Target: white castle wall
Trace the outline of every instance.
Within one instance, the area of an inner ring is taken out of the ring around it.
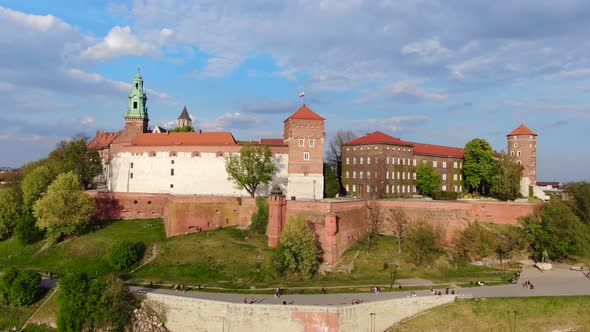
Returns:
[[[294,196],[298,199],[323,199],[324,188],[323,175],[319,174],[306,175],[304,174],[288,174],[287,194],[287,198],[289,199]]]
[[[168,193],[178,195],[243,196],[249,195],[246,191],[236,189],[233,182],[229,181],[225,166],[225,158],[229,155],[218,156],[214,153],[203,153],[199,156],[193,156],[188,152],[178,152],[176,156],[170,156],[168,151],[156,152],[156,156],[148,156],[148,153],[140,153],[123,152],[119,153],[111,160],[109,169],[108,184],[109,189],[114,192],[163,193]],[[279,169],[271,184],[258,190],[258,195],[267,195],[274,184],[280,185],[288,193],[287,182],[287,174],[288,154],[275,154],[273,158]],[[171,169],[174,169],[174,175],[171,175]]]

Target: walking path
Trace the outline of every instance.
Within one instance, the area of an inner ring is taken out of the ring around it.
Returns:
[[[558,268],[550,271],[542,272],[533,267],[523,270],[518,284],[494,286],[486,286],[467,288],[454,288],[455,295],[464,298],[511,297],[552,296],[590,295],[590,280],[581,271],[574,271],[564,268]],[[217,293],[193,291],[183,292],[166,289],[156,289],[132,286],[131,290],[136,293],[144,294],[148,292],[235,303],[243,303],[245,298],[249,301],[252,299],[254,303],[273,304],[282,304],[283,300],[288,304],[313,305],[350,305],[354,299],[359,299],[364,302],[369,302],[408,297],[411,292],[407,291],[383,292],[378,295],[367,293],[335,293],[307,295],[284,295],[277,299],[272,295]],[[430,290],[415,291],[417,296],[433,296]],[[533,290],[523,287],[521,283],[529,279],[534,286]],[[445,294],[445,289],[435,289]]]

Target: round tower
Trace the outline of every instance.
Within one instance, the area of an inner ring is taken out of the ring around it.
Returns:
[[[537,180],[536,173],[536,154],[537,134],[523,124],[521,125],[508,134],[507,133],[508,154],[516,158],[517,162],[523,166],[523,172],[522,177],[525,182],[528,178],[528,185],[535,185]]]

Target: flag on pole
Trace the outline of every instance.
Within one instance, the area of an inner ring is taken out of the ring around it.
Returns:
[[[302,92],[299,94],[299,98],[303,98],[305,95],[305,94],[306,93]]]

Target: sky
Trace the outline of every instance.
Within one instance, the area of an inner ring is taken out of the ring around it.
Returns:
[[[171,126],[185,104],[196,128],[208,131],[231,131],[237,139],[281,138],[283,121],[304,103],[326,118],[327,140],[339,129],[349,129],[360,135],[377,130],[411,141],[461,147],[476,136],[488,140],[496,150],[506,150],[506,134],[523,122],[538,134],[538,181],[559,181],[590,180],[590,133],[590,2],[586,0],[535,1],[409,0],[233,0],[183,1],[169,0],[99,1],[0,0],[0,166],[15,167],[46,156],[58,142],[82,133],[93,137],[97,129],[114,132],[123,128],[127,96],[139,65],[147,91],[150,125]],[[306,98],[298,97],[303,90]]]

